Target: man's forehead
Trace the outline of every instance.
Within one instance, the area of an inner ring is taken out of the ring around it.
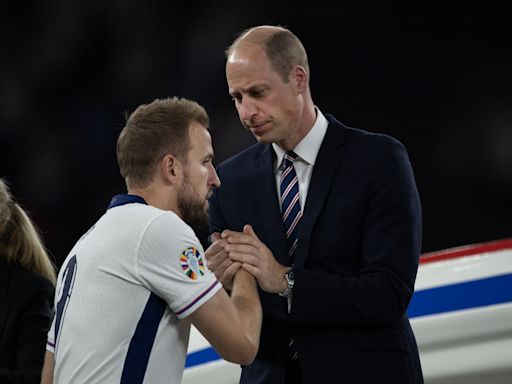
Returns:
[[[208,129],[201,124],[197,123],[190,125],[190,139],[192,148],[199,147],[203,148],[205,147],[211,148],[211,136]]]

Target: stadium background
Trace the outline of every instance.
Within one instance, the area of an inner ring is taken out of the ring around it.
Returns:
[[[40,227],[47,247],[59,266],[79,236],[88,229],[104,211],[112,195],[124,191],[124,184],[118,172],[115,157],[115,141],[128,111],[155,98],[175,95],[192,98],[204,105],[209,112],[217,163],[255,142],[241,127],[225,84],[223,51],[239,30],[262,23],[287,25],[300,37],[309,53],[313,99],[324,113],[331,113],[347,125],[394,135],[408,148],[423,206],[423,252],[512,236],[512,57],[505,11],[480,4],[472,6],[414,5],[393,9],[392,4],[358,5],[339,4],[333,9],[334,2],[215,2],[50,0],[3,3],[0,15],[0,176],[10,181],[14,194]]]

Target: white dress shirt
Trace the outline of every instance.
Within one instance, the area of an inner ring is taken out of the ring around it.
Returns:
[[[298,155],[294,163],[294,167],[297,174],[299,187],[299,199],[302,211],[304,211],[307,195],[314,165],[321,145],[325,136],[328,124],[328,121],[318,108],[316,108],[317,116],[314,124],[312,128],[304,138],[297,144],[293,150]],[[276,154],[276,161],[274,165],[275,175],[278,197],[280,201],[280,180],[282,171],[280,168],[286,151],[274,142],[272,145]]]

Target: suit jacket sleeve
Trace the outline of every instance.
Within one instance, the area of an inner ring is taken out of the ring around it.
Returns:
[[[228,228],[224,217],[222,213],[222,209],[219,203],[218,189],[214,188],[212,192],[212,196],[210,197],[209,204],[208,218],[209,222],[209,230],[210,234],[214,232],[222,232],[223,230]]]
[[[405,147],[397,141],[387,136],[379,135],[369,154],[366,147],[364,160],[358,159],[358,166],[345,159],[347,167],[340,170],[347,174],[347,169],[354,168],[354,173],[365,175],[357,180],[336,176],[342,183],[361,186],[354,189],[352,209],[356,214],[348,223],[356,228],[351,236],[338,232],[338,228],[347,225],[347,218],[335,217],[336,212],[328,212],[333,206],[325,205],[323,217],[331,216],[332,227],[328,229],[320,217],[314,237],[318,239],[309,251],[311,262],[322,260],[321,252],[335,253],[329,256],[330,264],[325,257],[324,268],[308,268],[309,258],[304,267],[295,269],[295,284],[291,314],[292,320],[301,324],[310,323],[318,324],[341,323],[363,324],[382,326],[394,324],[403,317],[413,293],[421,246],[421,207],[412,169]],[[327,244],[324,250],[316,249]]]

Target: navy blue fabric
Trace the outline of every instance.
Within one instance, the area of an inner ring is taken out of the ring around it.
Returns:
[[[421,205],[407,151],[399,141],[389,136],[346,127],[330,115],[326,115],[329,124],[314,166],[298,232],[299,241],[293,259],[295,282],[291,311],[287,311],[286,300],[275,294],[260,292],[264,316],[258,355],[254,363],[242,368],[242,382],[259,383],[283,383],[285,369],[291,353],[290,343],[298,354],[305,383],[371,383],[382,382],[416,384],[423,382],[417,347],[406,311],[413,294],[421,247]],[[210,201],[209,220],[210,232],[220,232],[225,229],[242,231],[245,224],[251,224],[258,236],[272,252],[277,261],[284,265],[289,262],[286,236],[277,195],[274,169],[275,155],[271,145],[258,143],[219,165],[217,170],[223,186],[214,190]]]
[[[108,207],[108,209],[119,206],[132,203],[136,203],[145,204],[147,205],[147,202],[141,197],[136,195],[124,194],[116,194],[112,199]]]
[[[57,349],[58,338],[60,330],[61,323],[63,319],[64,313],[71,296],[74,281],[74,277],[76,273],[77,267],[77,259],[75,255],[69,259],[68,263],[64,266],[65,270],[63,275],[65,280],[64,281],[62,290],[62,294],[57,304],[56,312],[55,325],[54,331],[55,331],[54,339],[55,343],[55,349]]]
[[[141,317],[138,323],[130,344],[124,364],[121,380],[120,384],[138,384],[143,382],[148,363],[151,353],[152,348],[160,322],[165,311],[166,305],[165,301],[151,293]]]

